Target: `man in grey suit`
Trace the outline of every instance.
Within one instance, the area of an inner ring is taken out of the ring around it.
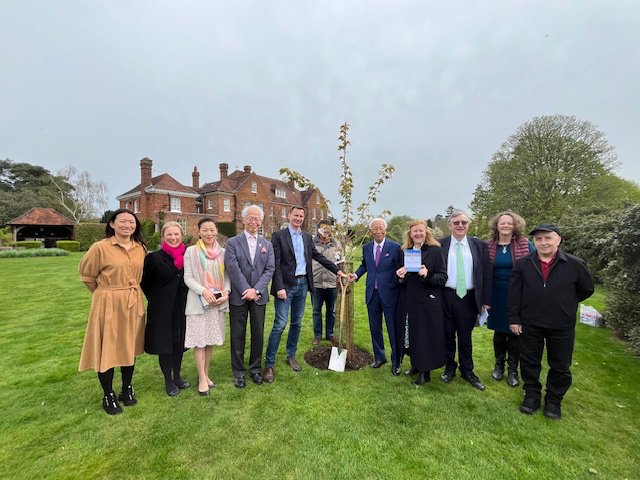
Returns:
[[[231,281],[231,292],[229,300],[230,314],[231,365],[236,387],[245,388],[245,370],[244,356],[246,336],[247,318],[250,317],[250,348],[249,371],[254,383],[262,385],[261,364],[263,345],[265,309],[269,299],[267,288],[275,270],[275,258],[272,244],[258,233],[264,217],[264,212],[256,205],[249,205],[242,210],[242,218],[244,225],[244,232],[227,240],[224,259],[225,269]]]

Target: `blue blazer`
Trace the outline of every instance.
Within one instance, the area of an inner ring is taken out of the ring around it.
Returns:
[[[401,248],[398,243],[386,238],[381,253],[380,263],[376,267],[373,251],[374,241],[369,242],[363,246],[362,262],[356,272],[358,279],[367,272],[366,289],[365,296],[367,304],[370,303],[376,282],[378,286],[378,292],[383,306],[388,307],[392,307],[396,305],[398,297],[398,284],[396,278],[396,270],[401,267],[403,263]]]
[[[473,278],[475,298],[475,302],[479,314],[483,305],[491,305],[492,301],[492,274],[493,270],[490,263],[487,243],[479,238],[467,236],[473,260]],[[445,262],[445,266],[448,265],[448,256],[451,243],[451,235],[438,240],[442,248]]]

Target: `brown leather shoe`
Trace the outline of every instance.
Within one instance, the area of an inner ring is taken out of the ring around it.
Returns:
[[[263,380],[266,383],[273,383],[274,379],[274,371],[273,367],[265,367],[264,371]]]
[[[330,336],[326,338],[331,342],[332,346],[338,346],[338,341],[334,335],[330,335]]]
[[[291,357],[286,359],[286,363],[291,367],[294,372],[298,372],[302,370],[301,366],[299,364],[295,358],[296,357]]]

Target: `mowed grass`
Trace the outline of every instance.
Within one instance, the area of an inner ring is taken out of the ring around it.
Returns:
[[[236,389],[232,382],[228,345],[215,349],[211,371],[218,385],[210,397],[200,398],[193,387],[172,398],[165,395],[156,356],[143,355],[138,359],[134,381],[139,403],[112,418],[101,411],[101,392],[95,372],[76,372],[91,296],[77,276],[78,253],[67,257],[0,260],[0,463],[1,478],[375,478],[509,479],[640,478],[640,362],[607,330],[578,325],[573,371],[575,381],[563,404],[563,420],[554,423],[539,413],[529,418],[517,411],[523,392],[491,379],[493,357],[490,331],[477,328],[474,334],[474,357],[478,376],[488,386],[485,392],[477,391],[457,377],[451,385],[441,383],[435,371],[432,382],[421,388],[412,387],[408,376],[392,377],[389,367],[342,373],[319,371],[303,364],[303,372],[293,373],[284,363],[284,337],[277,360],[275,384]],[[362,282],[356,284],[356,344],[371,351]],[[299,360],[312,345],[311,309],[308,305],[299,346]],[[183,373],[194,384],[195,371],[191,352],[186,352]],[[271,306],[267,312],[266,337],[274,320]],[[592,303],[602,309],[602,293]]]

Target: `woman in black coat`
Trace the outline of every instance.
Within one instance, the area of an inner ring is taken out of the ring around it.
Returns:
[[[189,382],[181,378],[180,373],[184,349],[185,333],[185,308],[188,289],[184,283],[184,258],[185,246],[182,242],[183,232],[179,222],[168,222],[163,225],[161,232],[162,243],[160,249],[147,255],[145,259],[141,287],[148,301],[145,337],[145,349],[147,353],[159,355],[159,364],[164,376],[166,393],[170,396],[176,396],[181,389],[189,387]]]
[[[414,249],[420,252],[420,264],[418,272],[409,272],[405,265],[396,271],[400,286],[400,293],[396,318],[403,333],[400,338],[404,338],[404,319],[408,319],[409,345],[412,371],[419,374],[412,383],[420,386],[430,381],[430,371],[445,366],[446,359],[443,310],[442,303],[442,289],[447,279],[447,270],[439,243],[434,239],[426,223],[420,219],[409,223],[402,250]]]

